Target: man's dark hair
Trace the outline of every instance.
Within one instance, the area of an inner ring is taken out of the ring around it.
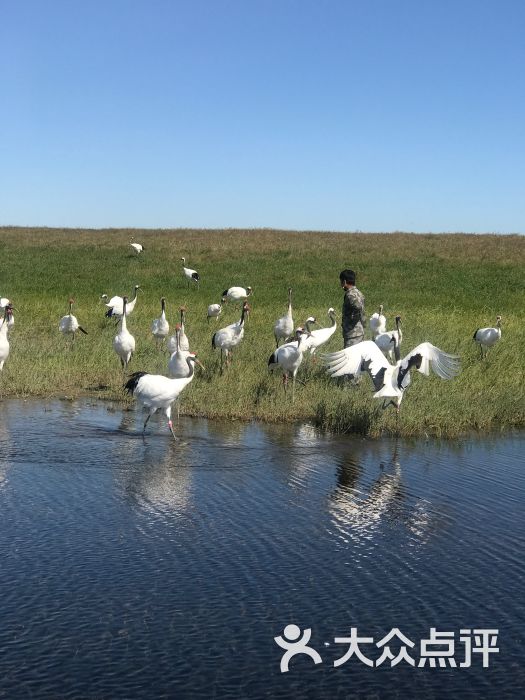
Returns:
[[[356,276],[354,271],[350,269],[345,269],[339,275],[341,283],[346,282],[350,284],[355,285],[355,282]]]

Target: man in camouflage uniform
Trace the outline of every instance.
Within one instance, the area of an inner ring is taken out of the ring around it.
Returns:
[[[342,312],[342,329],[345,348],[352,346],[364,340],[365,310],[365,300],[363,294],[355,287],[355,271],[347,269],[340,272],[340,279],[341,285],[344,290],[344,298]]]

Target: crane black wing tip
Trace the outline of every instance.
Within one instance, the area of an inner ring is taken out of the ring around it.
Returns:
[[[216,342],[216,333],[214,333],[214,335],[212,337],[212,349],[215,349],[216,347],[215,340]]]
[[[77,328],[84,334],[88,335],[88,332],[80,326]]]
[[[473,335],[473,340],[474,340],[478,339],[476,338],[477,334],[480,329],[479,327],[478,330],[477,328]]]
[[[111,308],[112,309],[108,309],[105,314],[106,317],[111,318],[113,315],[113,309]]]
[[[198,273],[196,272],[192,274],[192,278],[196,281],[199,281],[200,279],[200,277]]]
[[[148,373],[141,371],[139,371],[134,373],[130,376],[128,380],[123,386],[124,390],[128,392],[128,393],[132,395],[136,389],[137,385],[141,378]]]

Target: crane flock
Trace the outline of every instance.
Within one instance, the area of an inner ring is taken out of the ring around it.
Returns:
[[[400,347],[403,339],[400,314],[395,317],[396,329],[388,331],[382,303],[368,321],[373,338],[336,352],[326,353],[320,356],[330,376],[336,378],[345,375],[357,379],[363,374],[369,374],[374,390],[373,398],[383,398],[383,409],[392,403],[398,412],[406,389],[410,384],[410,373],[413,368],[427,376],[431,370],[441,379],[452,380],[459,372],[459,357],[446,352],[429,342],[422,342],[401,359]],[[175,327],[175,333],[170,337],[166,309],[166,297],[160,297],[161,313],[151,324],[151,332],[158,348],[166,347],[170,355],[167,367],[168,376],[135,371],[125,383],[123,388],[149,411],[143,426],[143,435],[150,417],[158,410],[163,410],[174,438],[171,408],[183,390],[194,378],[196,365],[204,369],[195,352],[190,351],[190,343],[185,331],[186,306],[179,307],[180,321]],[[316,321],[311,315],[303,325],[294,330],[291,287],[288,287],[286,313],[272,325],[276,348],[268,359],[269,371],[280,371],[286,396],[288,384],[292,379],[292,403],[294,399],[297,375],[306,354],[314,355],[318,349],[332,338],[338,327],[334,307],[327,309],[331,323],[328,327],[311,330]],[[222,292],[220,304],[210,304],[207,308],[207,321],[218,318],[228,302],[242,302],[240,319],[214,332],[211,339],[212,349],[220,349],[220,373],[231,364],[232,351],[242,342],[251,308],[247,300],[254,293],[251,287],[232,286]],[[136,340],[127,327],[127,317],[134,311],[141,286],[135,283],[133,298],[101,295],[106,308],[105,317],[116,317],[119,327],[113,342],[113,348],[125,373],[136,349]],[[8,334],[14,323],[13,307],[8,297],[0,297],[0,371],[9,356],[10,348]],[[501,316],[497,315],[495,327],[478,328],[472,339],[480,345],[481,359],[501,338]],[[72,312],[74,300],[69,298],[69,312],[59,320],[59,331],[73,341],[77,331],[88,335]],[[201,279],[196,271],[187,267],[185,258],[181,257],[184,280],[198,287]],[[134,242],[132,237],[130,244],[138,256],[145,247]]]

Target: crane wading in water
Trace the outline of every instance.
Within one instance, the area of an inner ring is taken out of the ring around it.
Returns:
[[[148,409],[148,414],[144,422],[142,434],[144,435],[149,419],[157,410],[162,409],[168,421],[168,426],[174,439],[178,440],[174,432],[171,417],[171,405],[176,401],[183,390],[194,378],[194,365],[197,364],[205,369],[193,352],[186,357],[189,373],[188,377],[171,379],[162,375],[156,375],[140,372],[133,373],[124,385],[124,389],[135,398],[137,402]]]

